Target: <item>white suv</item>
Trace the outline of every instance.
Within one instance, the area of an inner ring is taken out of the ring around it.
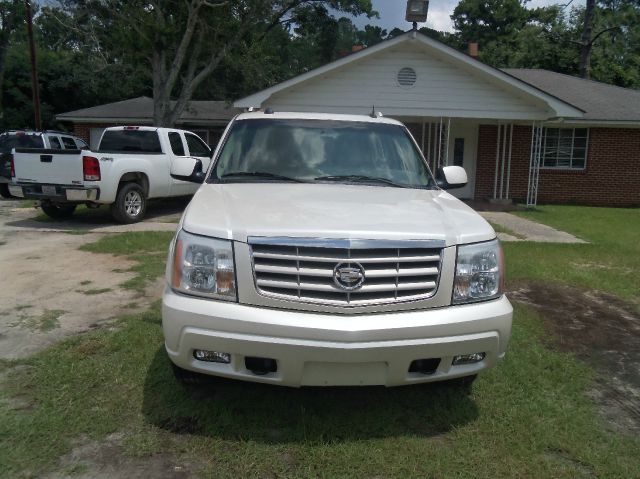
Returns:
[[[434,179],[410,132],[399,122],[379,117],[267,112],[241,114],[232,121],[221,140],[205,180],[184,213],[177,234],[170,247],[162,314],[166,349],[179,379],[194,381],[204,374],[290,386],[380,385],[393,386],[459,378],[468,384],[478,372],[494,365],[504,356],[511,331],[512,307],[503,293],[504,263],[501,247],[491,226],[473,210],[443,190],[465,185],[467,176],[461,167],[444,167]],[[205,174],[193,159],[191,180],[201,182]],[[183,180],[190,176],[183,169],[173,173]]]

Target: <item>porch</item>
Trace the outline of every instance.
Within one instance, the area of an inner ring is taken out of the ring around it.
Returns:
[[[507,203],[517,200],[531,206],[536,204],[542,156],[544,123],[540,121],[528,121],[506,122],[484,119],[429,117],[422,118],[395,116],[395,118],[405,123],[421,149],[431,169],[435,172],[439,167],[455,165],[465,168],[469,179],[467,186],[450,193],[461,199],[478,201],[491,200]]]

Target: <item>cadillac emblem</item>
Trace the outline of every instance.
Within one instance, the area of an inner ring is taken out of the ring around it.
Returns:
[[[333,274],[334,282],[338,288],[347,291],[353,291],[359,289],[363,284],[365,280],[365,272],[363,267],[359,263],[351,262],[346,263],[340,263],[335,266]]]

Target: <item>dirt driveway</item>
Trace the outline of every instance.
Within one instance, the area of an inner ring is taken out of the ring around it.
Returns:
[[[123,226],[114,224],[107,211],[98,211],[63,222],[47,222],[34,207],[25,207],[25,202],[1,200],[0,208],[0,358],[16,358],[29,356],[63,338],[98,326],[111,319],[133,312],[144,310],[161,295],[159,287],[151,288],[144,294],[120,288],[120,284],[133,277],[133,273],[124,272],[133,265],[122,257],[85,252],[78,249],[81,245],[95,241],[108,232],[151,229],[174,230],[186,202],[179,200],[151,205],[148,220],[137,225]]]

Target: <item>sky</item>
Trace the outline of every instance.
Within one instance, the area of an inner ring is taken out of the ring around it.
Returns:
[[[405,21],[406,0],[372,0],[374,9],[379,12],[380,18],[367,19],[366,17],[359,18],[353,21],[361,28],[367,24],[371,24],[378,25],[388,30],[398,27],[404,30],[410,29],[410,24]],[[452,31],[452,23],[449,17],[460,0],[430,0],[428,18],[426,24],[427,27],[442,31]],[[559,3],[565,4],[569,0],[532,0],[527,4],[530,8]],[[584,4],[584,0],[574,0],[573,4],[579,5]],[[424,24],[420,24],[419,27],[424,26]]]

